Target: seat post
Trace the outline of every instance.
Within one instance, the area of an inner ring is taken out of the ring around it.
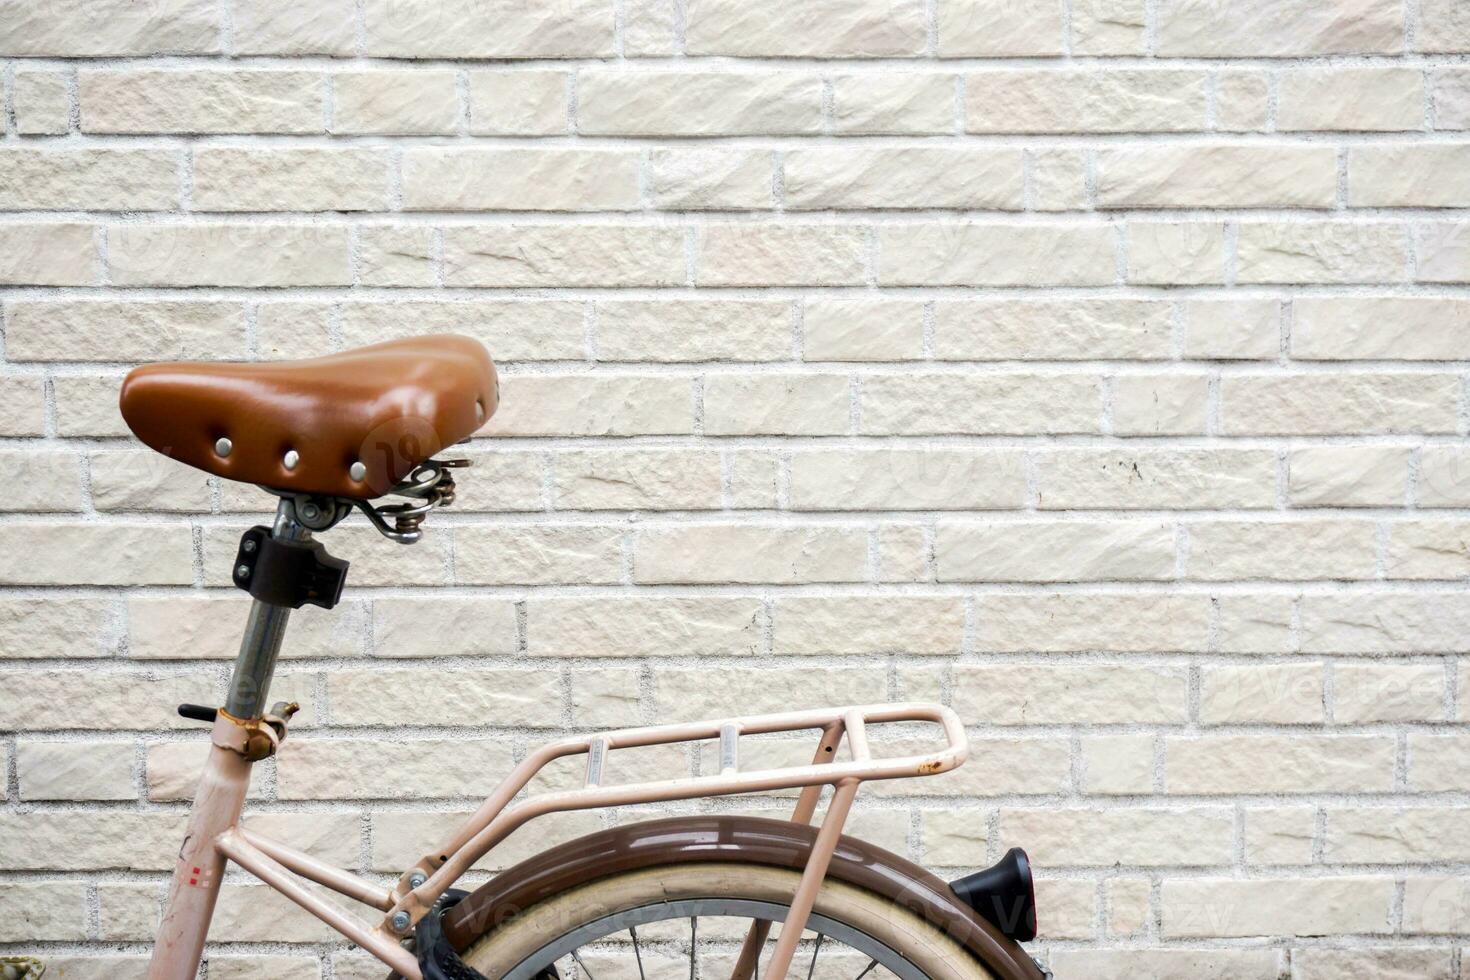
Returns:
[[[270,683],[292,609],[254,599],[230,681],[225,710],[234,717],[248,720],[259,719],[265,712]],[[292,497],[281,497],[271,535],[275,540],[300,542],[309,540],[312,532],[298,521]]]

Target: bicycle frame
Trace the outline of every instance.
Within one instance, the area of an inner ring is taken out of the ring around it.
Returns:
[[[859,785],[865,781],[933,775],[955,769],[967,759],[968,745],[962,723],[948,707],[926,704],[869,705],[640,728],[564,738],[539,747],[513,769],[443,848],[421,858],[391,889],[326,864],[302,852],[238,826],[253,764],[245,756],[250,739],[275,736],[261,709],[289,611],[255,603],[225,709],[220,711],[211,733],[211,750],[194,803],[148,974],[150,980],[191,980],[196,974],[227,859],[241,867],[409,980],[423,980],[418,959],[400,943],[462,874],[512,832],[535,817],[558,812],[801,788],[792,819],[807,824],[814,817],[823,786],[832,785],[834,792],[789,907],[787,919],[763,976],[768,980],[784,977],[818,892]],[[719,771],[714,774],[624,785],[605,785],[609,754],[616,749],[719,740]],[[740,736],[819,730],[812,764],[741,772],[738,765]],[[911,722],[939,724],[945,744],[929,753],[886,759],[872,757],[867,726]],[[586,756],[584,783],[580,789],[515,799],[537,774],[556,759]],[[375,926],[353,917],[306,887],[304,879],[385,914]],[[749,976],[770,924],[752,925],[735,970],[736,978]],[[283,499],[274,534],[299,539],[307,535]],[[846,738],[851,759],[835,762],[838,746]]]

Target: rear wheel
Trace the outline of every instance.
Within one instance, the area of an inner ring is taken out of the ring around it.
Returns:
[[[634,871],[598,879],[547,898],[473,943],[460,957],[490,980],[534,980],[550,969],[595,980],[641,980],[681,977],[729,978],[751,922],[776,922],[762,951],[757,977],[768,960],[799,879],[797,871],[765,866],[692,862]],[[964,947],[910,911],[864,889],[830,879],[823,885],[788,974],[818,980],[900,978],[907,980],[991,980],[992,976]]]

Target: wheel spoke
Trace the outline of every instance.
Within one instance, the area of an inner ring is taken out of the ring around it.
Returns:
[[[806,980],[812,980],[817,959],[825,937],[820,932],[817,937],[816,943],[811,960]]]
[[[639,947],[639,943],[636,931],[636,927],[630,926],[629,931],[632,939],[640,980],[646,980]]]
[[[571,954],[573,959],[578,965],[580,969],[585,975],[588,980],[595,980],[594,976],[580,956],[577,950],[573,950]]]
[[[862,970],[854,980],[861,980],[861,978],[867,975],[872,969],[878,965],[877,959],[871,959],[869,964]]]
[[[691,938],[689,968],[689,980],[694,980],[695,976],[695,970],[697,943],[697,917],[691,916]]]

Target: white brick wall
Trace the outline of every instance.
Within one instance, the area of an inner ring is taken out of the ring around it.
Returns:
[[[1470,976],[1470,739],[1464,733],[1470,660],[1470,4],[1455,0],[251,0],[0,0],[0,472],[0,928],[0,952],[39,951],[61,976],[139,978],[203,740],[172,706],[220,698],[247,600],[225,585],[237,537],[268,499],[137,450],[114,407],[121,374],[146,359],[302,357],[418,331],[457,330],[483,339],[504,371],[504,408],[479,440],[460,503],[409,550],[356,525],[327,538],[353,565],[348,601],[297,615],[275,690],[306,706],[280,759],[259,768],[248,819],[385,882],[444,832],[531,743],[563,731],[848,701],[938,697],[965,716],[977,755],[959,774],[868,791],[853,829],[944,872],[969,869],[1023,843],[1039,868],[1044,937],[1034,947],[1065,980],[1212,977],[1239,980]],[[381,976],[313,921],[240,878],[224,888],[208,979]],[[583,813],[547,823],[544,840],[561,840],[613,820]],[[629,769],[689,766],[681,753],[644,753]],[[512,840],[485,868],[505,866],[534,843]]]

